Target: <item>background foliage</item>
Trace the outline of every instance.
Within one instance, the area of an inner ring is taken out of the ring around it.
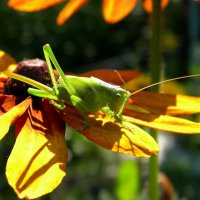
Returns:
[[[139,67],[144,71],[148,73],[149,43],[149,26],[150,16],[144,11],[139,2],[131,15],[121,22],[114,25],[108,25],[103,21],[101,13],[101,1],[92,1],[62,26],[57,26],[55,22],[56,16],[63,5],[62,4],[44,11],[35,13],[20,13],[8,8],[7,1],[0,1],[0,22],[1,26],[0,37],[0,49],[8,52],[18,61],[27,58],[43,57],[42,47],[45,43],[49,43],[52,47],[63,69],[67,72],[74,72],[78,73],[98,68],[124,68],[133,69]],[[145,192],[146,168],[146,159],[135,160],[131,157],[110,152],[94,145],[89,142],[83,137],[77,134],[68,133],[66,136],[69,151],[68,174],[61,185],[50,196],[42,198],[77,200],[75,199],[90,200],[96,199],[103,200],[109,200],[116,199],[123,200],[124,194],[128,199],[128,194],[132,200],[137,193],[137,199],[144,199],[143,194],[139,193],[139,186]],[[163,56],[164,54],[163,66],[166,70],[166,77],[174,77],[189,74],[200,73],[200,5],[195,2],[187,0],[177,1],[170,2],[164,13],[163,22]],[[200,198],[200,172],[199,168],[200,164],[200,139],[199,135],[192,136],[172,135],[161,133],[161,168],[168,176],[172,182],[177,193],[178,199],[186,199],[195,200]],[[8,185],[4,175],[6,159],[9,155],[14,142],[12,138],[7,136],[0,145],[0,178],[1,182],[0,187],[0,200],[8,199],[17,199],[13,191]],[[199,94],[199,86],[196,78],[181,82],[187,83],[186,87],[190,94],[195,95]],[[122,180],[126,173],[128,173],[126,180]],[[134,177],[130,176],[133,172]]]

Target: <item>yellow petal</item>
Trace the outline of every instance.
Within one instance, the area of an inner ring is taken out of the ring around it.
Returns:
[[[130,111],[125,110],[124,113],[125,113],[124,120],[130,122],[140,125],[145,126],[156,129],[164,131],[175,132],[173,133],[190,134],[199,134],[200,132],[200,123],[196,123],[186,119],[170,116],[164,115],[150,114]]]
[[[116,23],[125,18],[134,8],[136,4],[136,0],[104,0],[103,3],[103,16],[106,22],[111,24]]]
[[[68,109],[66,113],[63,117],[68,124],[77,130],[82,134],[95,143],[107,149],[115,152],[127,154],[132,155],[138,157],[148,157],[158,152],[159,148],[158,145],[152,137],[144,131],[132,123],[124,122],[123,126],[117,123],[114,123],[114,118],[105,117],[100,114],[95,116],[91,114],[89,117],[91,122],[88,128],[84,130],[80,131],[80,128],[85,124],[84,120],[80,116],[75,114]]]
[[[88,0],[69,0],[67,4],[64,8],[59,14],[59,16],[57,18],[57,22],[60,26],[61,25],[67,20],[76,12],[83,6],[87,3],[88,3]]]
[[[30,110],[19,119],[17,123],[22,124],[20,132],[18,136],[15,144],[7,163],[6,170],[6,175],[9,183],[13,188],[17,194],[19,198],[23,198],[32,199],[37,198],[45,194],[50,192],[56,188],[60,183],[65,175],[67,156],[67,151],[64,137],[65,127],[58,117],[55,112],[48,108],[45,108],[42,113],[40,110]]]
[[[151,11],[152,13],[152,0],[143,0],[143,6],[146,11],[150,13]],[[164,9],[168,4],[169,0],[161,0],[161,9]]]
[[[12,108],[7,112],[6,113],[1,115],[0,118],[0,139],[2,139],[6,134],[9,130],[10,127],[16,120],[18,118],[25,112],[30,105],[31,101],[31,99],[29,98],[25,100],[19,104]]]
[[[9,3],[9,6],[16,10],[21,11],[28,12],[32,12],[42,10],[54,5],[55,5],[61,2],[66,1],[64,0],[48,0],[50,1],[46,0],[9,0],[8,5]]]
[[[181,115],[199,113],[200,111],[200,97],[189,96],[185,95],[177,95],[165,94],[146,92],[139,92],[141,93],[134,94],[131,98],[132,100],[130,104],[133,105],[141,107],[147,110],[152,113],[157,114],[177,115]]]
[[[15,70],[14,69],[16,68],[16,63],[15,59],[10,56],[10,55],[5,52],[0,50],[0,72],[6,71],[10,72]],[[5,75],[0,73],[0,78],[4,78],[6,77]]]
[[[12,64],[16,64],[16,63],[15,59],[10,56],[10,55],[5,52],[0,50],[0,71],[4,71],[7,70],[7,67]]]

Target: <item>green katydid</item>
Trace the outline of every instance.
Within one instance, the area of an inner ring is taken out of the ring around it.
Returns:
[[[28,93],[34,96],[50,99],[51,103],[57,108],[61,110],[65,109],[65,103],[73,105],[80,113],[86,121],[86,126],[88,126],[90,122],[89,118],[87,113],[94,113],[100,110],[104,113],[116,119],[117,122],[122,123],[122,114],[129,98],[134,94],[139,92],[147,88],[166,82],[179,79],[190,77],[199,76],[199,74],[181,77],[170,79],[153,84],[131,93],[127,90],[123,89],[119,86],[113,85],[94,77],[82,77],[67,75],[65,75],[58,63],[52,51],[50,46],[47,44],[43,46],[44,55],[48,66],[51,79],[53,85],[53,89],[47,86],[34,80],[18,74],[14,73],[5,73],[8,77],[27,83],[35,88],[28,88]],[[51,62],[54,65],[59,75],[58,82],[56,79]]]
[[[43,48],[45,58],[47,63],[53,85],[53,89],[47,86],[37,82],[29,78],[13,73],[4,73],[8,76],[26,83],[34,87],[28,89],[28,93],[34,96],[47,98],[51,100],[51,103],[61,110],[65,108],[65,103],[72,104],[81,114],[85,120],[87,126],[90,122],[89,118],[86,113],[94,113],[100,110],[105,113],[113,117],[118,121],[121,121],[121,116],[125,106],[131,94],[131,93],[125,90],[118,86],[110,84],[99,79],[94,77],[81,77],[75,76],[65,75],[58,63],[50,47],[47,43]],[[51,62],[53,63],[59,75],[58,81],[56,80]]]

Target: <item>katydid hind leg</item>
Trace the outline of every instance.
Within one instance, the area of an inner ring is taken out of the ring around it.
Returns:
[[[46,60],[50,75],[52,81],[53,87],[55,91],[55,93],[58,97],[59,95],[58,85],[57,83],[54,72],[51,62],[51,58],[52,54],[49,52],[52,52],[48,50],[51,49],[49,45],[44,45],[43,48],[44,55]]]
[[[53,71],[50,60],[51,60],[55,67],[58,72],[59,75],[62,80],[63,84],[64,84],[65,88],[69,94],[70,95],[76,95],[77,97],[76,91],[73,86],[70,82],[68,78],[67,80],[67,75],[66,77],[58,62],[51,48],[47,43],[43,48],[46,55],[45,57],[49,57],[47,58],[49,63],[50,63],[51,70]],[[56,80],[55,81],[55,86],[53,83],[54,87],[58,88],[58,86]],[[55,79],[54,76],[52,80]],[[52,71],[52,75],[53,77],[53,73]]]

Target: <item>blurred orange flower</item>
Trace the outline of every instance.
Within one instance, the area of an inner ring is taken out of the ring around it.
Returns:
[[[135,7],[137,0],[103,0],[103,16],[106,22],[111,24],[116,23],[120,21],[130,14]],[[28,12],[33,12],[45,9],[49,7],[53,6],[62,2],[66,2],[66,0],[55,0],[47,1],[43,0],[39,1],[35,0],[9,0],[9,6],[19,11]],[[59,14],[57,18],[57,22],[60,26],[87,3],[90,1],[88,0],[68,0],[66,5]],[[145,9],[148,13],[152,11],[152,0],[143,0],[143,5]],[[168,0],[161,0],[161,7],[162,9],[166,7],[168,3]]]

